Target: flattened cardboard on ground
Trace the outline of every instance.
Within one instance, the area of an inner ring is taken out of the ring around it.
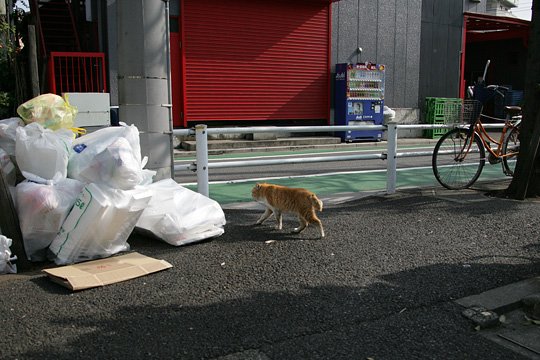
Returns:
[[[148,274],[167,269],[173,267],[170,263],[134,252],[123,255],[102,259],[89,261],[77,264],[42,270],[49,276],[51,280],[74,291],[107,285],[143,276]]]

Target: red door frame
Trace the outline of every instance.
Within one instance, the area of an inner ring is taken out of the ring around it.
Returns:
[[[327,125],[332,125],[331,109],[332,99],[331,100],[332,92],[332,84],[331,86],[332,79],[332,75],[331,77],[332,72],[331,65],[332,61],[331,57],[332,47],[332,4],[332,0],[328,5],[328,23],[327,56],[327,85],[328,89],[327,114]],[[340,0],[333,0],[336,1]]]
[[[463,21],[462,32],[462,42],[461,51],[460,68],[460,72],[459,97],[465,100],[465,66],[466,52],[467,30],[468,15],[464,15]]]
[[[479,41],[494,40],[508,38],[521,38],[526,48],[528,45],[528,35],[530,27],[530,22],[525,20],[514,18],[503,17],[492,15],[472,13],[464,13],[463,20],[462,45],[460,67],[460,80],[459,97],[465,98],[466,85],[465,78],[466,46],[468,42]],[[495,31],[482,34],[475,34],[473,30],[496,30],[503,29],[506,31],[499,32]],[[469,20],[474,20],[469,28]],[[470,30],[470,36],[467,35]]]
[[[173,122],[173,126],[176,128],[181,127],[185,128],[187,124],[185,117],[185,58],[183,46],[184,38],[183,24],[181,17],[175,17],[170,17],[178,21],[179,27],[179,33],[172,32],[170,33],[171,63],[171,75]],[[181,7],[183,7],[182,1],[180,1]],[[183,12],[183,8],[181,8],[181,15]]]

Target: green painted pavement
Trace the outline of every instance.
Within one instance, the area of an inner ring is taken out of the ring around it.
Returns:
[[[307,188],[320,196],[326,196],[340,193],[386,191],[386,171],[381,171],[324,175],[313,177],[304,177],[273,179],[268,182],[286,186]],[[209,184],[209,194],[211,198],[222,204],[252,201],[251,194],[251,189],[257,181]],[[430,167],[397,170],[397,188],[420,187],[428,187],[441,186],[436,180]],[[478,181],[496,180],[506,178],[502,171],[500,164],[494,165],[486,164]],[[185,185],[186,188],[197,191],[197,185]]]

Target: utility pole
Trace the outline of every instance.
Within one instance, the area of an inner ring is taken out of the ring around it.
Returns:
[[[148,162],[146,168],[157,171],[156,180],[173,177],[172,156],[172,126],[170,108],[170,73],[168,64],[169,48],[168,19],[167,15],[168,3],[161,0],[117,0],[118,33],[118,90],[119,120],[128,124],[134,124],[139,130],[142,156],[148,156]]]
[[[507,191],[508,194],[516,199],[522,200],[527,197],[540,196],[540,79],[540,0],[534,0],[532,9],[533,11],[530,32],[527,62],[523,119],[520,130],[520,152],[514,177]]]
[[[30,72],[32,97],[40,96],[39,75],[37,57],[38,57],[37,46],[36,34],[35,29],[35,25],[28,25],[28,30],[29,62]]]

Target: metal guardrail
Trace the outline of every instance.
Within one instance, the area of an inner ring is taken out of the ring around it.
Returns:
[[[463,127],[468,127],[468,125],[452,124],[420,124],[400,125],[394,121],[384,125],[361,125],[339,126],[289,127],[253,127],[231,128],[209,128],[205,125],[197,125],[193,128],[173,130],[173,135],[179,136],[196,135],[196,161],[187,165],[174,165],[174,172],[188,170],[197,172],[197,191],[205,196],[209,196],[209,168],[221,168],[289,164],[337,161],[382,159],[387,161],[387,184],[386,191],[388,195],[396,192],[397,172],[397,158],[404,157],[429,156],[433,154],[433,151],[411,152],[397,152],[398,130],[415,129],[433,129]],[[293,159],[265,160],[249,160],[208,163],[208,134],[225,134],[280,133],[325,132],[346,131],[350,130],[381,130],[387,132],[387,149],[379,154],[366,154],[319,157],[298,157]],[[502,128],[504,124],[484,124],[484,128]]]

